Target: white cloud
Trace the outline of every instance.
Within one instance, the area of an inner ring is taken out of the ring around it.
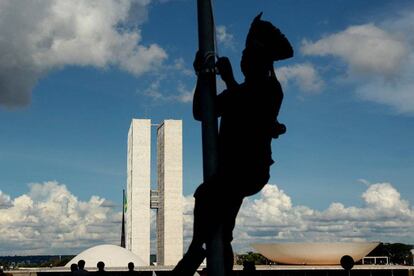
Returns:
[[[131,21],[141,23],[145,20],[148,6],[151,0],[124,0],[120,1],[112,0],[92,0],[88,1],[78,0],[68,1],[62,0],[24,1],[3,0],[0,5],[0,34],[2,38],[0,42],[0,105],[9,106],[27,105],[30,101],[31,91],[39,79],[52,70],[58,69],[68,65],[83,66],[92,66],[100,68],[113,65],[133,74],[138,75],[156,69],[167,56],[164,50],[156,44],[143,46],[141,33],[138,25],[131,25]]]
[[[237,219],[237,224],[234,234],[235,238],[233,244],[236,251],[243,252],[251,249],[249,244],[256,242],[301,241],[347,241],[378,240],[386,242],[413,242],[412,232],[414,231],[414,209],[407,201],[402,199],[398,191],[389,183],[370,184],[362,195],[365,204],[360,207],[351,206],[347,207],[340,203],[334,202],[326,209],[321,211],[305,206],[295,205],[287,194],[275,185],[266,185],[256,199],[246,198]],[[187,197],[185,220],[186,242],[191,239],[193,198]]]
[[[173,68],[177,71],[182,73],[183,75],[191,77],[195,75],[194,71],[186,67],[185,63],[183,58],[179,58],[174,61],[174,63]]]
[[[373,102],[391,107],[397,114],[414,115],[414,71],[414,34],[412,30],[414,26],[413,20],[414,16],[414,10],[406,10],[397,17],[390,18],[378,24],[367,24],[352,26],[340,32],[328,35],[315,42],[304,40],[301,49],[305,55],[339,57],[345,64],[347,69],[345,78],[355,87],[354,91],[360,99]]]
[[[5,208],[7,208],[11,206],[11,202],[10,195],[9,197],[6,193],[5,195],[0,189],[0,209]]]
[[[298,86],[301,91],[312,93],[317,93],[321,91],[324,86],[324,82],[319,75],[318,71],[314,67],[311,63],[301,63],[288,66],[283,66],[277,69],[275,72],[277,74],[277,78],[281,81],[283,85],[287,85],[291,82]]]
[[[193,213],[194,203],[195,201],[193,196],[185,196],[183,202],[183,217],[184,229],[183,227],[184,233],[184,238],[185,248],[188,248],[187,247],[191,241],[193,233],[192,231],[193,227]]]
[[[365,25],[352,26],[343,31],[327,36],[315,42],[311,42],[304,40],[302,44],[301,51],[306,55],[317,55],[321,56],[332,55],[342,58],[349,66],[351,70],[357,73],[380,74],[387,77],[391,77],[400,71],[409,51],[405,42],[403,39],[372,24],[363,24]]]
[[[4,255],[39,254],[73,254],[93,245],[104,243],[119,243],[120,235],[120,223],[121,213],[104,206],[105,199],[93,195],[88,201],[81,201],[69,191],[65,185],[52,181],[43,183],[31,183],[29,193],[17,197],[10,201],[10,197],[6,196],[9,202],[6,207],[0,209],[0,254]]]
[[[177,97],[176,98],[179,102],[186,103],[191,103],[193,99],[193,96],[195,89],[194,87],[192,90],[187,89],[186,87],[183,83],[179,83],[177,89],[179,93]]]
[[[389,106],[397,113],[401,114],[414,115],[414,110],[414,53],[406,59],[411,63],[397,79],[390,81],[385,81],[381,79],[371,79],[365,82],[362,80],[357,82],[357,86],[355,90],[356,95],[361,99]]]
[[[369,206],[377,210],[382,210],[380,209],[389,210],[393,210],[398,212],[405,211],[409,209],[409,205],[407,201],[400,199],[400,193],[393,187],[392,187],[390,183],[377,183],[379,184],[372,185],[363,193],[362,197],[367,204]]]
[[[148,97],[154,101],[159,103],[162,102],[170,102],[189,103],[193,101],[194,87],[192,90],[188,89],[184,83],[180,81],[174,80],[167,80],[163,77],[160,77],[152,82],[149,86],[143,93],[144,95]]]
[[[164,65],[157,73],[155,77],[143,91],[137,91],[152,100],[153,103],[158,104],[162,104],[174,102],[183,103],[188,103],[192,102],[195,87],[191,88],[188,87],[188,83],[196,83],[196,77],[194,71],[188,67],[183,58],[177,58],[172,63]]]
[[[230,48],[234,48],[234,35],[228,32],[227,27],[223,25],[218,25],[216,28],[216,37],[217,41],[225,47]]]
[[[148,97],[155,101],[164,99],[164,97],[162,93],[160,91],[161,82],[161,78],[159,78],[150,83],[150,84],[144,92],[143,94]]]

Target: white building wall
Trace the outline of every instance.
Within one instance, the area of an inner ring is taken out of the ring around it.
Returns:
[[[159,199],[159,206],[157,214],[157,263],[160,265],[174,265],[183,257],[183,222],[182,181],[182,120],[165,120],[163,124],[158,128],[157,135],[157,168]]]
[[[139,256],[145,263],[145,265],[149,265],[150,251],[150,176],[151,130],[151,121],[148,119],[133,119],[128,133],[128,146],[127,169],[127,199],[126,230],[126,248]]]

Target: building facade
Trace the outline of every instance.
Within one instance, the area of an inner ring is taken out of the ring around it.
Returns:
[[[175,265],[183,256],[183,232],[182,179],[182,120],[165,120],[157,129],[157,190],[151,190],[151,121],[147,119],[133,119],[128,133],[127,194],[127,219],[126,244],[127,248],[144,260],[149,266],[150,246],[150,230],[151,218],[150,209],[157,209],[156,227],[157,231],[157,264],[162,265]]]
[[[182,122],[179,120],[165,120],[159,127],[157,131],[157,177],[159,205],[157,211],[157,248],[157,263],[165,265],[174,265],[182,258],[183,250],[183,234],[182,179]]]
[[[151,219],[150,206],[150,179],[151,157],[151,120],[140,120],[133,119],[128,134],[127,175],[127,203],[126,226],[126,248],[140,257],[146,265],[149,265],[150,245],[150,223]]]

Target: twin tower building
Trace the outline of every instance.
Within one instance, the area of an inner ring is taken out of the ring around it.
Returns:
[[[137,255],[149,266],[150,256],[151,209],[156,209],[157,265],[174,265],[183,257],[183,229],[182,162],[182,120],[166,120],[161,124],[157,126],[156,135],[156,163],[157,189],[151,190],[151,131],[152,127],[150,119],[133,119],[128,134],[127,181],[126,240],[126,248]]]

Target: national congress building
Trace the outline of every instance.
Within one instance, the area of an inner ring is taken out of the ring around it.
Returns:
[[[183,257],[183,218],[182,195],[182,120],[166,120],[157,127],[156,137],[157,167],[157,190],[151,190],[151,119],[133,119],[128,134],[127,182],[127,198],[128,206],[126,216],[126,248],[137,255],[149,266],[150,248],[150,236],[151,214],[150,209],[157,209],[156,221],[157,225],[157,265],[174,265]]]

